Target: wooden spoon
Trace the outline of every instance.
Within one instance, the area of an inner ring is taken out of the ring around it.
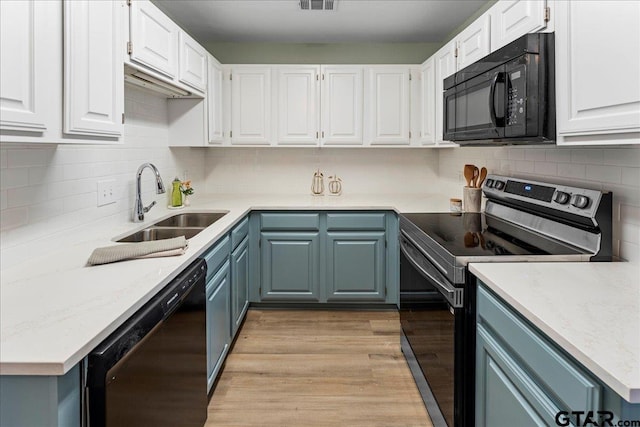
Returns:
[[[474,171],[474,167],[476,166],[469,164],[465,164],[464,169],[464,176],[467,182],[467,187],[471,187],[471,180],[473,179]]]
[[[487,170],[486,167],[482,167],[480,171],[479,177],[477,181],[477,188],[481,188],[483,183],[486,178],[487,174]]]
[[[479,175],[479,170],[474,164],[473,169],[473,177],[471,181],[471,187],[476,188],[478,187],[477,182]]]

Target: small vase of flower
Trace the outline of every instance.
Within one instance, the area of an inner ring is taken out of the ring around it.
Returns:
[[[192,195],[195,191],[194,190],[192,186],[191,188],[191,180],[189,180],[181,182],[180,190],[184,196],[183,203],[186,206],[190,206],[190,201],[188,196]]]

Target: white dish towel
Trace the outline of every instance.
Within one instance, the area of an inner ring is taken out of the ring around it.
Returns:
[[[173,238],[153,241],[134,243],[126,243],[108,247],[96,248],[92,253],[87,263],[89,265],[97,265],[127,260],[131,259],[157,257],[183,255],[188,247],[188,242],[184,235]]]

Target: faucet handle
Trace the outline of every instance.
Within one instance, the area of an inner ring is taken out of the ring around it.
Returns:
[[[156,205],[156,201],[152,201],[152,203],[146,207],[143,208],[143,212],[146,213],[155,205]]]

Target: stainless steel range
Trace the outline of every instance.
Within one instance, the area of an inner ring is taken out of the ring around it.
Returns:
[[[610,261],[612,254],[612,193],[496,175],[488,175],[482,190],[487,200],[484,213],[407,213],[400,216],[401,273],[400,292],[400,313],[403,332],[403,349],[435,426],[474,426],[475,281],[466,267],[471,262]]]

